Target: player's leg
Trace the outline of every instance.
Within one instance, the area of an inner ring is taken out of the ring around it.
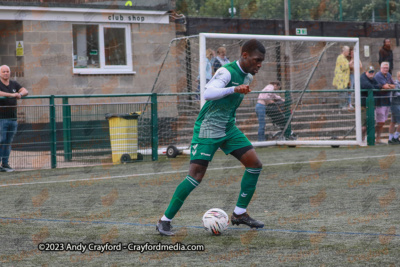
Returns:
[[[231,218],[232,224],[245,224],[253,228],[261,228],[265,225],[263,222],[252,219],[247,212],[247,207],[249,204],[255,191],[257,182],[262,169],[262,164],[250,142],[241,132],[239,135],[225,142],[221,148],[226,154],[228,152],[238,159],[246,168],[243,175],[241,183],[241,189],[237,203]]]
[[[396,131],[394,137],[399,143],[400,145],[400,139],[399,141],[400,133],[400,119],[398,123],[397,121],[398,124],[397,125]]]
[[[262,164],[257,155],[253,147],[249,147],[251,148],[244,153],[244,149],[240,149],[231,153],[236,157],[240,160],[240,161],[246,168],[243,175],[241,183],[241,188],[235,209],[231,217],[231,221],[233,225],[245,224],[252,228],[260,228],[264,227],[264,223],[260,221],[254,219],[249,216],[247,212],[247,208],[256,189],[257,182],[262,169]]]
[[[182,206],[185,200],[189,195],[200,183],[205,174],[208,165],[208,161],[202,160],[194,160],[196,161],[191,161],[189,169],[189,173],[183,181],[177,187],[163,218],[165,220],[172,220],[176,214]]]
[[[365,136],[366,138],[367,128],[367,114],[366,107],[363,107],[362,105],[361,110],[361,115],[362,131],[362,140],[364,143]]]
[[[1,166],[1,161],[4,156],[5,158],[4,152],[5,154],[6,148],[6,137],[7,133],[6,124],[6,120],[2,119],[0,119],[0,164]],[[0,172],[6,172],[6,170],[0,166]]]
[[[399,138],[400,120],[400,105],[398,105],[392,104],[391,109],[391,121],[389,129],[389,139],[388,143],[390,144],[394,144],[395,145],[400,144]],[[396,128],[396,124],[398,125]]]
[[[375,110],[375,116],[376,124],[375,128],[376,134],[376,143],[379,144],[381,143],[381,136],[386,119],[385,113],[386,107],[376,107]]]
[[[259,125],[258,130],[258,141],[264,141],[266,140],[265,136],[266,116],[266,110],[265,105],[258,103],[257,102],[255,109],[257,116]]]
[[[3,155],[2,158],[2,162],[1,167],[3,167],[7,172],[11,172],[15,170],[11,168],[9,164],[9,157],[11,153],[11,145],[13,141],[15,135],[17,131],[18,124],[16,120],[8,120],[8,124],[6,136],[6,144],[4,147]]]
[[[171,221],[175,216],[182,206],[185,200],[194,189],[199,185],[203,178],[207,169],[209,161],[211,160],[215,152],[218,148],[218,144],[216,145],[212,145],[192,144],[191,149],[191,158],[189,170],[189,173],[183,181],[179,184],[174,193],[168,207],[163,216],[159,221],[156,228],[160,233],[162,235],[175,235],[171,230]]]

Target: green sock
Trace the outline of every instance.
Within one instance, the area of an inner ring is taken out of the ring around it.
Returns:
[[[238,200],[236,206],[242,208],[246,209],[251,200],[256,188],[256,183],[257,185],[258,178],[262,169],[260,168],[246,168],[246,169],[242,178],[241,185],[241,189]]]
[[[178,185],[167,209],[165,213],[165,215],[167,218],[172,220],[183,204],[184,201],[194,188],[195,189],[199,184],[200,183],[191,177],[191,176],[187,175],[187,177]]]

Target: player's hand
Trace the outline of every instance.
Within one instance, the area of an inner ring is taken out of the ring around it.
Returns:
[[[235,93],[247,94],[247,93],[251,92],[251,91],[248,85],[238,85],[240,86],[236,86],[234,90]]]
[[[17,99],[21,99],[21,95],[18,93],[14,93],[14,97]]]

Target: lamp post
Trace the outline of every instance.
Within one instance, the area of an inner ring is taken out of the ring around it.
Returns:
[[[285,28],[285,35],[289,35],[289,0],[285,0],[284,3],[284,16],[285,20],[284,18],[285,24],[284,22]]]

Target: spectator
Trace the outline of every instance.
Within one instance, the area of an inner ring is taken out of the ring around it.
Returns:
[[[0,68],[0,97],[8,97],[5,99],[0,99],[0,109],[1,107],[0,116],[0,156],[2,163],[0,167],[0,172],[10,172],[14,171],[9,164],[9,156],[11,152],[11,144],[17,130],[17,100],[24,96],[28,95],[28,91],[18,83],[15,81],[10,80],[10,68],[6,65],[2,65]]]
[[[389,73],[392,74],[393,66],[394,68],[393,61],[393,52],[391,49],[391,42],[389,38],[385,38],[387,39],[384,39],[382,48],[379,51],[379,64],[381,65],[382,62],[389,62],[390,66],[389,67]]]
[[[349,56],[350,49],[347,45],[342,48],[342,53],[337,57],[335,69],[335,74],[332,85],[337,89],[340,90],[347,89],[349,88],[350,76],[350,64],[352,63],[347,60],[347,56]],[[339,101],[339,108],[346,109],[347,109],[347,106],[348,92],[340,92],[338,93]]]
[[[213,65],[213,69],[214,73],[221,67],[226,64],[230,63],[229,59],[226,56],[226,48],[224,47],[219,47],[217,50],[217,56],[214,61]]]
[[[391,103],[391,122],[389,128],[389,139],[388,143],[391,144],[400,144],[399,136],[400,128],[400,92],[392,92]],[[395,83],[395,89],[400,89],[400,71],[398,71],[397,74],[397,80],[393,83]],[[395,133],[395,127],[396,123],[398,125],[396,131]]]
[[[211,49],[207,49],[206,52],[206,83],[207,83],[211,80],[212,76],[212,62],[215,56],[215,52]],[[197,92],[200,92],[200,76],[198,76],[196,80],[198,83]],[[195,99],[200,99],[199,95],[196,95]],[[199,71],[200,73],[200,70]]]
[[[257,103],[255,108],[259,124],[258,133],[258,141],[264,141],[266,140],[265,136],[266,114],[267,105],[269,110],[271,113],[271,109],[274,109],[276,112],[276,108],[277,106],[276,101],[280,101],[283,102],[284,100],[278,95],[274,93],[261,93],[258,98]],[[265,92],[271,92],[275,90],[279,90],[280,88],[280,83],[278,82],[272,82],[266,86],[262,91]]]
[[[382,85],[382,91],[377,94],[378,98],[376,102],[375,113],[375,117],[377,125],[376,126],[376,144],[383,144],[381,140],[381,136],[384,125],[388,117],[389,112],[390,108],[390,102],[391,92],[386,90],[395,89],[395,85],[389,72],[389,62],[382,62],[381,65],[380,70],[375,76],[376,81]]]
[[[360,85],[361,89],[381,89],[382,85],[379,84],[374,77],[375,71],[373,66],[370,66],[367,70],[367,71],[362,74],[360,78]],[[362,91],[361,94],[361,107],[362,129],[362,140],[366,139],[365,138],[366,132],[366,100],[368,96],[368,91]]]
[[[351,46],[349,55],[350,54],[347,58],[350,64],[350,89],[354,91],[355,87],[354,76],[354,48],[352,47]],[[352,94],[353,96],[354,92],[348,92],[348,105],[349,109],[354,109],[354,108],[351,102],[352,100]],[[362,70],[362,64],[361,60],[359,60],[360,72],[361,74]]]

